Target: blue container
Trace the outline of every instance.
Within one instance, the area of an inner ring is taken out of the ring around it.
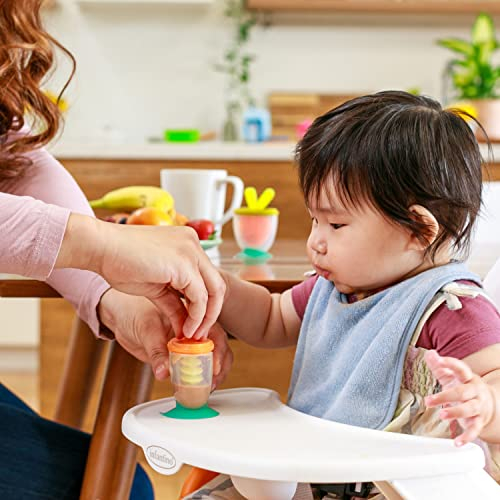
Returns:
[[[243,113],[243,128],[242,135],[245,142],[253,143],[265,141],[269,140],[271,133],[271,117],[269,111],[265,109],[250,107]]]

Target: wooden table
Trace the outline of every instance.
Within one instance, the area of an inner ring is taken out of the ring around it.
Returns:
[[[259,263],[243,262],[235,257],[239,250],[235,242],[231,240],[223,242],[221,246],[206,251],[214,264],[224,270],[232,273],[243,279],[257,283],[274,291],[284,291],[303,280],[307,271],[311,270],[311,266],[307,258],[305,241],[293,240],[278,240],[271,250],[273,257],[268,261]],[[20,277],[13,277],[0,279],[0,297],[9,297],[24,298],[28,297],[51,298],[56,298],[61,296],[46,283]]]

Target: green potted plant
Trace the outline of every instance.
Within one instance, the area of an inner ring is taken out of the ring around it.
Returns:
[[[251,31],[257,21],[256,16],[245,9],[245,0],[226,0],[224,11],[224,15],[233,22],[233,36],[229,46],[224,53],[223,62],[215,65],[215,70],[227,74],[226,117],[223,130],[223,139],[229,141],[238,140],[238,116],[242,109],[255,103],[251,94],[249,85],[250,79],[250,66],[255,57],[247,52],[246,47],[250,39]]]
[[[500,66],[493,63],[493,54],[500,47],[500,43],[496,38],[493,20],[488,14],[480,13],[474,21],[470,41],[456,38],[448,38],[437,40],[438,44],[456,53],[456,57],[447,64],[446,75],[451,78],[451,84],[456,92],[455,99],[462,101],[469,101],[476,110],[478,119],[486,131],[491,140],[500,141]],[[479,136],[480,140],[485,138]]]

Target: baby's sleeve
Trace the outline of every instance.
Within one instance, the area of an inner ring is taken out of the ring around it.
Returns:
[[[298,316],[302,320],[304,315],[309,298],[312,292],[314,286],[318,279],[318,274],[305,280],[292,288],[292,300],[293,304]]]
[[[470,355],[494,344],[500,343],[500,314],[494,305],[484,296],[479,295],[475,298],[469,297],[459,297],[463,307],[458,310],[451,310],[443,303],[428,320],[420,336],[417,346],[435,350],[442,356],[449,356],[462,359]]]

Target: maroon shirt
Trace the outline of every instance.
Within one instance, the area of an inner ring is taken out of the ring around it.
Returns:
[[[479,295],[475,298],[461,297],[462,309],[451,311],[444,302],[430,317],[425,324],[416,345],[426,349],[434,349],[442,356],[449,356],[461,359],[489,346],[500,342],[500,315],[495,306],[483,296]],[[319,276],[313,276],[292,288],[292,299],[296,312],[302,321],[306,307],[313,288]]]

